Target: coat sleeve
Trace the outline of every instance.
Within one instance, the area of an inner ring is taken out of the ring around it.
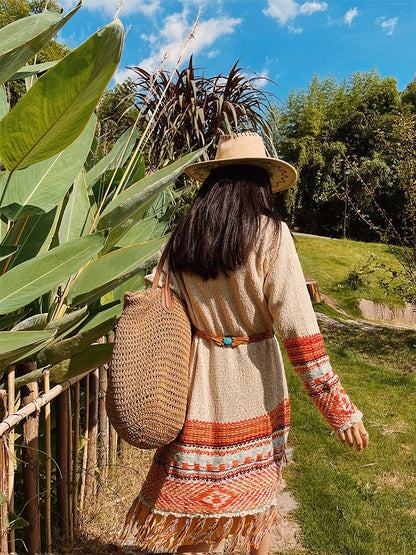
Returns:
[[[298,256],[288,226],[283,223],[278,242],[269,249],[266,259],[264,290],[269,309],[293,367],[303,384],[309,397],[331,427],[338,432],[342,432],[362,418],[362,413],[353,405],[332,368],[326,351],[309,295]]]

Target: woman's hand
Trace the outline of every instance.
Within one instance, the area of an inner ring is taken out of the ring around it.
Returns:
[[[355,443],[356,450],[359,451],[368,447],[369,443],[369,435],[364,426],[364,425],[361,419],[343,432],[338,434],[339,440],[343,443],[347,443],[348,447],[353,447]]]

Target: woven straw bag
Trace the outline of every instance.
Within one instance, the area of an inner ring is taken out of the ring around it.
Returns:
[[[157,288],[166,255],[166,249],[159,262],[152,288],[135,293],[126,293],[124,297],[124,308],[116,329],[112,360],[110,366],[108,387],[106,399],[107,410],[110,421],[121,438],[134,446],[145,449],[154,449],[167,444],[174,440],[182,428],[185,420],[188,389],[189,365],[191,342],[191,325],[185,309],[181,301],[169,288],[169,275],[162,289]]]

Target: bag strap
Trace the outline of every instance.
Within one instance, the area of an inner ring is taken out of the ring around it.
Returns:
[[[169,273],[166,273],[166,279],[165,284],[161,290],[161,304],[163,309],[167,312],[171,312],[173,307],[172,294],[169,285]],[[166,259],[168,253],[166,248],[165,248],[160,258],[156,271],[152,286],[152,289],[157,289],[159,283],[163,268],[164,263]]]

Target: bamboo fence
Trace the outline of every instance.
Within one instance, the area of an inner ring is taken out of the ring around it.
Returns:
[[[109,466],[116,464],[120,441],[114,429],[109,422],[105,407],[108,367],[104,366],[51,387],[48,370],[44,371],[42,380],[28,384],[16,390],[15,386],[16,372],[20,374],[35,370],[34,363],[29,362],[7,370],[7,390],[0,391],[0,554],[7,555],[18,553],[42,553],[53,554],[54,538],[58,538],[70,545],[77,530],[79,516],[84,508],[95,496],[98,489],[106,484]]]

